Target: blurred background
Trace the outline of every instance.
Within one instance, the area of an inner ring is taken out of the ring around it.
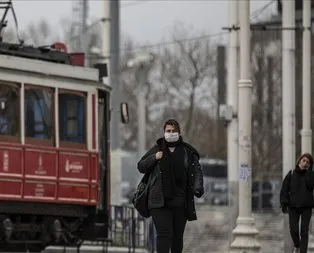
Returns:
[[[117,148],[121,159],[118,166],[111,169],[114,176],[112,188],[115,192],[113,201],[116,205],[127,206],[140,178],[136,166],[138,159],[138,122],[137,111],[138,77],[135,69],[129,68],[127,63],[140,53],[152,53],[157,57],[145,78],[145,127],[146,131],[145,148],[154,145],[157,138],[162,136],[162,127],[165,120],[173,116],[181,123],[183,138],[192,144],[199,150],[205,179],[205,195],[197,201],[198,221],[188,224],[185,236],[185,245],[184,252],[226,252],[232,239],[231,232],[234,227],[230,221],[233,211],[228,203],[227,127],[219,118],[219,105],[226,104],[228,30],[223,30],[228,24],[228,1],[219,0],[203,1],[151,1],[147,0],[129,1],[122,0],[119,5],[120,39],[116,47],[119,52],[119,71],[110,75],[118,75],[121,90],[120,99],[129,103],[130,117],[130,124],[120,126],[121,139]],[[252,0],[251,5],[251,66],[253,87],[252,144],[252,166],[253,170],[252,201],[253,214],[259,234],[258,238],[264,253],[283,252],[283,216],[280,211],[278,198],[282,177],[282,59],[282,54],[281,6],[280,1]],[[39,46],[51,44],[57,41],[65,42],[70,51],[80,51],[85,42],[88,62],[91,66],[104,55],[103,44],[105,37],[104,3],[100,0],[45,1],[14,1],[14,7],[18,18],[19,34],[27,43]],[[296,76],[296,154],[301,153],[301,144],[300,131],[302,127],[302,70],[302,29],[296,29]],[[4,41],[13,42],[17,40],[16,28],[13,21],[9,21],[9,28],[5,30]],[[296,0],[296,24],[302,25],[302,7],[298,6]],[[150,238],[155,238],[153,229],[148,232]],[[86,30],[82,40],[82,25]],[[138,247],[149,247],[138,242]]]

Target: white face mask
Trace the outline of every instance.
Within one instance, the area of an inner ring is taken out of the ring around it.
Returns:
[[[165,133],[164,136],[166,141],[169,142],[175,142],[179,140],[179,133],[177,132],[173,132],[175,133]]]

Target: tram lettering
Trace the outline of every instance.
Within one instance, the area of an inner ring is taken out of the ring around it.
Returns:
[[[83,169],[83,165],[79,162],[70,162],[67,158],[65,165],[65,170],[68,174],[69,172],[76,173],[80,173]]]
[[[9,155],[8,151],[4,151],[3,154],[3,170],[4,172],[8,172],[9,170]]]
[[[43,197],[45,193],[45,188],[43,184],[36,184],[35,191],[35,196],[39,197]]]

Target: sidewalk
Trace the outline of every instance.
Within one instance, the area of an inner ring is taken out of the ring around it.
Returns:
[[[102,252],[106,252],[101,245],[97,246],[82,245],[80,248],[80,253],[93,253],[97,252],[101,253]],[[43,252],[46,253],[77,253],[77,249],[75,248],[66,248],[65,252],[64,249],[61,247],[49,247]],[[108,253],[133,253],[133,250],[126,247],[116,247],[108,246]],[[135,248],[135,253],[148,253],[148,250],[139,248]]]

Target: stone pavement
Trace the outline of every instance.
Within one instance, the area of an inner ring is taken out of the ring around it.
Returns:
[[[184,240],[184,253],[228,253],[229,238],[229,233],[232,229],[229,220],[228,215],[229,211],[227,207],[197,206],[198,221],[188,222],[185,233]],[[252,214],[256,222],[256,226],[259,231],[258,240],[261,244],[263,253],[283,253],[283,215],[279,212],[261,212]],[[80,252],[83,253],[102,252],[102,248],[99,246],[85,246],[83,245]],[[107,252],[122,253],[131,253],[133,250],[125,247],[109,247]],[[63,249],[51,247],[47,249],[45,253],[60,253],[64,252]],[[135,253],[146,253],[148,250],[140,249],[136,249]],[[67,249],[66,253],[71,252],[75,253],[77,249]]]
[[[228,252],[229,244],[229,233],[232,229],[229,223],[228,215],[229,211],[227,207],[221,207],[199,206],[197,211],[198,217],[198,221],[188,222],[186,229],[184,243],[184,253],[215,253]],[[253,216],[255,219],[257,228],[259,231],[258,239],[262,246],[262,253],[283,253],[283,235],[282,231],[283,227],[283,217],[281,213],[267,212],[262,213],[254,213]]]

